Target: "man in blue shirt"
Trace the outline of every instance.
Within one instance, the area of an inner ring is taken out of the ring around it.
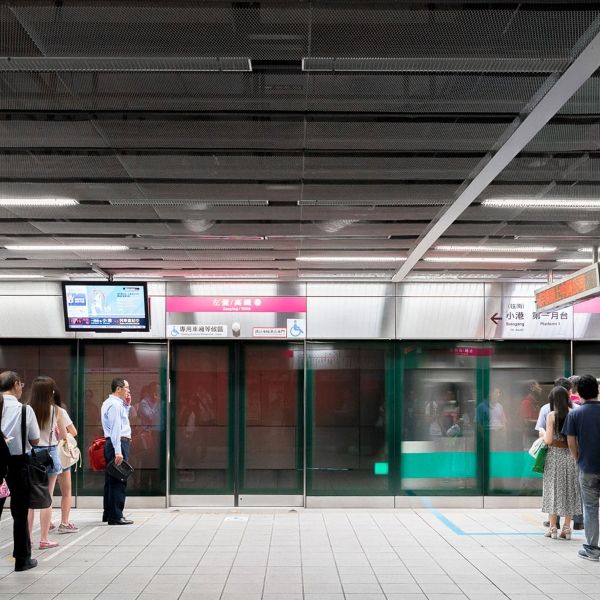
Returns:
[[[585,403],[576,410],[570,412],[563,427],[562,434],[567,435],[569,450],[577,462],[579,469],[579,477],[584,514],[585,533],[587,542],[578,552],[579,556],[588,560],[599,561],[600,557],[599,538],[599,523],[598,516],[600,493],[600,403],[598,399],[599,388],[596,378],[591,375],[583,375],[578,382],[578,393]]]
[[[101,420],[106,443],[104,453],[107,465],[114,459],[116,466],[128,460],[131,437],[131,428],[129,420],[129,413],[131,401],[128,382],[122,378],[114,378],[111,383],[111,393],[104,402],[101,409]],[[128,525],[134,522],[124,518],[123,513],[126,497],[126,483],[111,476],[105,471],[103,523],[107,521],[109,525]]]

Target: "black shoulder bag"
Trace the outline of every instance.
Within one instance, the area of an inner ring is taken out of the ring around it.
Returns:
[[[49,492],[47,468],[41,461],[42,457],[40,455],[47,451],[39,452],[37,456],[33,452],[30,456],[25,453],[26,435],[26,406],[23,404],[21,414],[21,430],[23,462],[23,482],[24,486],[27,491],[28,503],[29,508],[34,509],[43,509],[51,506],[52,500]]]

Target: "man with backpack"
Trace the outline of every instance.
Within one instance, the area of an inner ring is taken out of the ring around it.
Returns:
[[[124,461],[128,460],[131,437],[131,426],[129,421],[130,395],[128,382],[122,378],[117,377],[111,381],[111,393],[104,402],[101,409],[101,419],[105,440],[104,454],[107,466],[113,459],[115,465],[119,465]],[[123,513],[126,497],[126,482],[109,475],[109,468],[105,472],[103,521],[111,525],[128,525],[134,522],[124,518]]]
[[[24,385],[19,375],[11,370],[0,373],[0,392],[3,397],[3,404],[1,412],[0,429],[6,437],[10,454],[6,479],[11,495],[11,513],[13,520],[13,537],[14,543],[13,556],[15,560],[15,571],[25,571],[37,566],[37,560],[31,558],[31,543],[28,524],[29,499],[29,487],[28,482],[24,475],[25,455],[31,451],[31,447],[39,444],[40,432],[34,410],[29,406],[25,407],[25,413],[20,400]],[[22,440],[21,433],[22,427],[21,420],[24,413],[26,417],[25,421],[26,440]]]

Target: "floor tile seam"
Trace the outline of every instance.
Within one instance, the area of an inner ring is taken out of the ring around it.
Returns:
[[[181,588],[181,592],[177,596],[178,600],[184,592],[185,589],[189,584],[197,565],[205,554],[214,538],[217,534],[219,528],[218,526],[215,530],[211,539],[205,548],[200,559],[192,571],[188,576],[184,586]],[[163,567],[175,553],[177,549],[181,547],[181,543],[187,538],[186,534],[173,549],[172,551],[163,563]],[[151,579],[148,583],[136,598],[142,600],[146,589],[152,581]],[[167,526],[174,522],[177,518],[181,516],[181,513],[172,513],[174,516],[172,520],[167,524]],[[195,521],[194,525],[202,519],[203,515],[201,514],[195,516]],[[152,579],[157,575],[155,574]]]
[[[460,547],[454,545],[450,539],[444,537],[432,527],[430,523],[426,521],[420,512],[416,512],[417,516],[430,528],[451,547],[479,573],[505,597],[510,598],[508,594],[498,587],[495,582],[490,579],[487,574],[480,569],[472,560],[461,551]],[[434,557],[435,561],[449,578],[454,582],[451,576]],[[495,557],[512,571],[515,571],[504,560],[499,557]],[[484,550],[489,552],[485,547]],[[456,584],[460,589],[460,585]]]
[[[173,522],[177,515],[171,516],[172,513],[168,513],[170,518],[161,529],[162,530],[158,531],[151,541],[143,545],[137,554],[129,561],[128,565],[124,565],[123,569],[108,583],[104,586],[97,597],[101,596],[101,595],[107,587],[113,584],[118,576],[122,574],[125,569],[125,567],[129,565],[141,555],[147,549],[149,545],[169,524]],[[139,528],[134,529],[119,542],[116,547],[118,547],[119,544],[133,535]],[[137,597],[135,598],[141,598],[143,593],[143,589]],[[151,514],[146,520],[153,518]],[[144,588],[147,587],[148,583]]]
[[[226,578],[225,579],[224,584],[219,595],[219,599],[221,599],[224,593],[225,588],[227,587],[227,583],[234,565],[238,556],[240,544],[238,544],[237,549],[229,567]],[[226,514],[222,515],[220,524],[217,528],[215,534],[211,540],[212,541],[223,524]],[[248,518],[244,525],[242,536],[242,539],[245,533],[251,518]],[[263,581],[263,590],[264,588],[264,579]],[[265,570],[265,578],[266,576],[266,568]],[[210,546],[210,542],[208,546]],[[267,562],[268,564],[268,557]]]
[[[353,522],[351,518],[348,518],[348,521],[361,548],[362,552],[365,557],[375,576],[377,580],[377,584],[381,591],[380,593],[385,596],[383,589],[375,570],[365,550],[359,537]],[[371,522],[375,523],[376,527],[383,533],[381,529],[378,524],[374,518],[372,513],[368,512]],[[345,592],[343,584],[342,585],[342,590]]]
[[[325,530],[327,537],[330,549],[333,557],[333,561],[335,566],[336,573],[341,587],[344,600],[346,599],[346,595],[343,588],[339,568],[333,552],[333,548],[329,531],[325,517],[325,513],[320,512],[321,521]],[[301,561],[301,569],[302,581],[303,597],[307,596],[306,595],[305,591],[304,576],[304,568]],[[301,557],[302,555],[302,539],[301,542]]]
[[[39,578],[32,582],[17,594],[16,595],[20,594],[27,593],[26,590],[39,581],[45,577],[51,574],[54,569],[61,565],[70,558],[67,554],[63,560],[56,565],[53,565],[47,573]],[[96,564],[92,563],[84,572],[80,574],[67,584],[67,587],[86,573],[90,569]],[[59,596],[63,593],[65,588],[63,588],[55,597]],[[92,523],[87,527],[89,528],[98,527]],[[80,532],[86,529],[86,527],[79,530]],[[84,546],[84,548],[90,544],[86,543]],[[101,558],[96,559],[101,561]]]

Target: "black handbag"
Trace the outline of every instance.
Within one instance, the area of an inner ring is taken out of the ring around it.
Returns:
[[[42,451],[37,454],[27,455],[25,451],[26,429],[26,406],[23,404],[21,414],[21,428],[23,464],[22,475],[23,488],[27,495],[29,508],[34,509],[42,509],[50,507],[52,502],[48,486],[48,480],[47,467],[40,462],[39,456],[46,453],[51,460],[47,451]]]
[[[108,475],[122,482],[126,482],[130,475],[133,473],[134,469],[130,464],[123,460],[120,465],[116,465],[114,459],[107,464],[106,469]]]

